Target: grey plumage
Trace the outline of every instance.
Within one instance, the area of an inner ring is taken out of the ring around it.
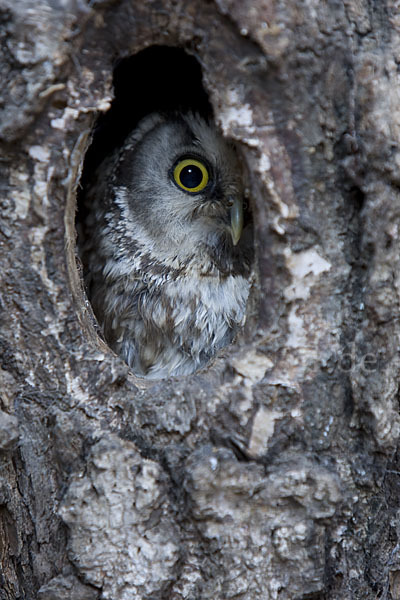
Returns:
[[[190,374],[208,363],[218,351],[232,341],[244,320],[249,287],[251,244],[246,234],[241,236],[243,193],[239,166],[234,149],[220,135],[215,128],[199,116],[193,114],[166,116],[157,113],[146,117],[128,137],[123,145],[100,165],[86,194],[87,212],[83,258],[89,297],[107,342],[132,368],[137,375],[153,378]]]

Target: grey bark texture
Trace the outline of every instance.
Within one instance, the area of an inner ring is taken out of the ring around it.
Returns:
[[[400,599],[400,471],[397,450],[399,432],[400,180],[400,15],[396,1],[189,0],[110,1],[0,0],[1,97],[0,343],[1,347],[0,478],[0,600],[191,600]],[[75,247],[75,204],[82,165],[96,117],[110,107],[114,63],[154,44],[182,47],[198,58],[216,120],[225,135],[237,141],[244,164],[255,224],[256,274],[245,332],[208,370],[186,378],[145,384],[98,338],[83,289]]]

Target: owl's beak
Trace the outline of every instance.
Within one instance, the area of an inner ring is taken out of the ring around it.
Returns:
[[[230,198],[231,203],[230,214],[230,220],[231,228],[230,226],[232,241],[234,246],[236,246],[240,239],[243,227],[243,202],[240,196]]]

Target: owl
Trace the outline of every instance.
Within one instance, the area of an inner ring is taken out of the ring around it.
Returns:
[[[96,171],[86,193],[86,207],[85,238],[82,253],[88,296],[105,338],[111,348],[125,360],[137,376],[155,379],[191,374],[208,364],[219,351],[233,341],[239,329],[244,323],[252,259],[251,226],[244,228],[241,170],[235,150],[220,134],[212,123],[195,113],[153,114],[144,118],[128,136],[123,145],[106,158]]]

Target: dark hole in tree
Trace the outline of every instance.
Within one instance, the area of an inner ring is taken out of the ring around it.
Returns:
[[[204,117],[212,116],[212,110],[206,93],[202,85],[202,76],[200,64],[195,58],[180,48],[161,46],[152,46],[131,57],[120,60],[115,68],[113,77],[114,97],[110,110],[99,117],[95,129],[92,143],[87,152],[81,182],[84,187],[87,178],[101,161],[114,148],[120,145],[129,133],[144,116],[156,111],[167,112],[175,110],[200,112]]]
[[[125,139],[136,127],[143,118],[152,113],[198,113],[203,117],[212,121],[212,109],[202,83],[202,71],[198,61],[182,49],[162,46],[156,46],[145,49],[136,55],[119,61],[115,68],[113,81],[115,98],[109,111],[99,117],[94,130],[92,143],[87,152],[85,158],[78,196],[78,208],[76,220],[76,226],[78,234],[78,244],[83,259],[84,275],[86,269],[85,254],[82,250],[88,237],[85,227],[91,208],[87,200],[87,191],[90,187],[92,176],[101,162],[117,148],[123,145]],[[251,219],[248,208],[245,212],[245,226]],[[236,265],[240,264],[239,254],[234,260]],[[252,255],[252,241],[248,256]],[[251,257],[246,261],[250,265]],[[190,171],[190,177],[195,175]],[[87,292],[91,300],[90,291]]]

